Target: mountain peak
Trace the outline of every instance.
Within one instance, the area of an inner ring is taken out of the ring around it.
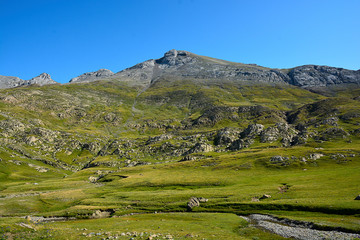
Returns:
[[[195,60],[191,53],[186,51],[173,49],[167,52],[166,52],[162,58],[156,60],[156,63],[171,66],[182,65],[193,62]]]
[[[106,69],[99,69],[99,70],[92,72],[85,73],[77,77],[71,79],[70,82],[70,83],[89,82],[104,79],[110,77],[115,74],[110,70]]]
[[[25,84],[23,85],[34,85],[34,84],[42,86],[45,85],[51,84],[55,84],[58,83],[54,81],[48,73],[43,73],[38,76],[31,79],[32,80],[25,81]]]

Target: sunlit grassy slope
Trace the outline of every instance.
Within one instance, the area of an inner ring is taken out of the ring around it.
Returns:
[[[156,82],[148,89],[132,87],[117,81],[103,81],[92,83],[10,89],[0,91],[0,219],[0,230],[4,238],[11,237],[74,239],[85,238],[90,232],[100,232],[126,239],[130,236],[120,236],[125,232],[142,232],[145,240],[150,233],[168,235],[181,239],[191,235],[196,239],[276,239],[275,235],[252,228],[236,214],[267,213],[360,231],[359,222],[360,202],[353,199],[359,194],[360,160],[360,105],[356,90],[341,90],[335,97],[327,97],[298,88],[289,86],[238,84],[225,81],[221,83],[182,81],[165,81]],[[214,146],[214,137],[219,129],[229,127],[241,132],[251,123],[263,124],[266,128],[279,122],[286,122],[297,127],[306,126],[309,137],[306,142],[292,146],[284,146],[279,139],[272,142],[263,142],[256,136],[253,144],[241,150],[230,151],[224,146]],[[27,215],[75,217],[72,221],[39,224],[19,218]],[[199,142],[213,146],[213,151],[191,153],[195,160],[178,162]],[[192,196],[208,198],[207,202],[187,213],[187,202]],[[110,210],[112,218],[100,219],[89,219],[96,210]],[[255,114],[242,113],[238,107],[261,106],[261,110]],[[327,130],[334,127],[343,129],[348,135],[331,135]],[[288,159],[284,165],[271,161],[271,157],[280,155]],[[38,231],[15,224],[25,222]],[[256,201],[264,194],[269,194],[272,198]],[[288,186],[286,191],[281,190],[281,186]],[[147,213],[142,215],[128,215],[135,213]],[[314,153],[321,157],[313,159]],[[172,137],[153,138],[167,135]]]

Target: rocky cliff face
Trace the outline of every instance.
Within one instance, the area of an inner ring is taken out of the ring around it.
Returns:
[[[45,73],[43,73],[38,76],[31,79],[32,80],[24,81],[26,82],[22,85],[40,85],[40,86],[52,84],[56,84],[57,82],[54,81],[49,74]]]
[[[17,77],[5,76],[0,75],[0,88],[3,89],[8,88],[12,88],[17,87],[22,85],[24,81],[21,79]]]
[[[107,69],[100,69],[100,70],[93,72],[85,73],[77,77],[71,79],[70,82],[70,83],[89,82],[105,79],[115,74],[111,71]]]
[[[325,66],[309,65],[304,65],[306,66],[301,66],[294,68],[288,73],[289,79],[289,83],[293,85],[305,88],[314,87],[321,87],[334,85],[347,84],[355,84],[360,85],[360,70],[355,71],[339,68]]]

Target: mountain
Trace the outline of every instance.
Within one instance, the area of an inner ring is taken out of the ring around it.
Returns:
[[[0,75],[0,89],[11,88],[21,86],[24,82],[25,81],[17,77],[5,76]]]
[[[107,69],[100,69],[100,70],[93,72],[91,72],[85,73],[77,77],[73,78],[68,82],[72,83],[87,82],[88,82],[100,80],[105,79],[110,77],[115,74],[111,71]]]
[[[306,65],[288,69],[273,69],[259,66],[255,64],[246,64],[238,63],[197,55],[193,53],[185,51],[173,49],[165,53],[163,57],[158,59],[151,59],[116,73],[106,69],[101,69],[97,71],[85,73],[77,77],[71,79],[69,83],[77,83],[111,79],[124,82],[133,85],[138,85],[147,87],[156,82],[170,79],[175,80],[187,79],[201,81],[216,82],[229,81],[244,84],[256,84],[260,83],[271,84],[288,84],[311,90],[318,90],[325,87],[360,85],[360,70],[356,71],[333,67],[313,65]],[[0,88],[9,88],[33,84],[42,85],[56,83],[46,74],[42,74],[36,78],[23,82],[20,78],[0,76]]]
[[[11,88],[23,86],[34,85],[42,86],[52,84],[56,84],[58,83],[53,80],[52,80],[50,75],[46,73],[44,73],[40,74],[40,75],[29,80],[23,80],[17,77],[0,76],[0,88]]]
[[[43,73],[38,76],[31,79],[32,80],[25,81],[24,85],[37,85],[42,86],[51,84],[55,84],[58,83],[54,81],[49,74],[45,73]]]
[[[86,73],[78,77],[71,80],[70,82],[88,81],[93,81],[110,78],[128,82],[134,85],[148,86],[161,79],[195,79],[201,81],[205,80],[216,81],[228,81],[252,84],[255,83],[280,84],[288,84],[297,86],[308,89],[339,85],[346,85],[351,84],[360,85],[360,70],[356,71],[339,68],[325,66],[309,65],[301,66],[290,69],[274,69],[263,67],[253,64],[246,64],[238,63],[197,55],[190,52],[175,50],[174,49],[165,53],[162,58],[148,60],[114,74],[110,71],[106,70],[100,70],[96,72]]]
[[[259,222],[248,223],[237,215],[262,214],[274,214],[286,225],[296,222],[283,218],[305,221],[304,226],[318,226],[319,230],[344,230],[344,239],[352,239],[347,234],[360,232],[357,222],[360,212],[358,201],[360,170],[360,90],[357,71],[310,65],[284,70],[270,69],[255,65],[236,63],[196,55],[188,52],[172,50],[159,59],[145,61],[115,74],[106,69],[78,76],[68,84],[54,84],[49,75],[45,74],[28,81],[12,77],[1,77],[8,87],[29,83],[29,87],[0,88],[0,235],[11,239],[78,239],[90,237],[152,239],[172,234],[173,239],[184,239],[192,236],[197,239],[279,239],[271,233],[252,227]],[[155,237],[149,233],[153,229],[162,236]]]

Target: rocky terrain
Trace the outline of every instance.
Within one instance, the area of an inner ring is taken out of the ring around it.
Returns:
[[[73,78],[69,81],[70,83],[89,82],[104,79],[111,77],[111,76],[115,74],[111,71],[107,69],[100,69],[100,70],[93,72],[91,72],[85,73],[77,77]]]
[[[36,85],[40,86],[52,84],[56,84],[58,83],[54,81],[49,74],[45,73],[40,74],[40,75],[29,80],[23,80],[17,77],[1,76],[0,74],[0,88],[4,89],[7,88],[12,88],[31,85]]]
[[[106,69],[84,74],[71,80],[70,84],[57,84],[45,73],[28,81],[13,77],[1,77],[0,107],[0,226],[11,226],[11,230],[0,230],[14,238],[25,231],[33,231],[28,239],[46,231],[42,224],[50,227],[56,232],[65,227],[38,219],[64,219],[73,221],[66,231],[75,232],[74,239],[85,238],[105,231],[96,227],[104,222],[104,229],[110,228],[108,236],[130,237],[124,233],[137,231],[145,236],[200,236],[203,232],[187,233],[180,231],[189,227],[188,221],[199,223],[198,218],[191,214],[208,212],[213,218],[204,222],[211,224],[207,238],[216,240],[226,235],[230,240],[243,235],[263,239],[273,239],[274,235],[253,228],[250,223],[240,222],[236,214],[266,213],[270,211],[286,215],[297,211],[314,221],[325,221],[326,225],[338,225],[352,233],[358,233],[358,200],[360,145],[360,93],[358,71],[319,66],[304,66],[286,70],[279,70],[203,57],[184,51],[171,50],[159,59],[143,62],[115,74]],[[261,227],[283,236],[316,237],[332,234],[280,226],[273,221],[255,219]],[[107,221],[112,222],[119,217],[126,219],[125,228],[116,232]],[[155,231],[146,228],[155,218],[158,222]],[[158,212],[167,212],[170,219],[163,220]],[[86,231],[80,230],[85,228],[78,219],[87,219]],[[232,219],[228,229],[224,230],[226,219]],[[345,238],[350,235],[339,233],[339,237]],[[56,235],[65,240],[61,231]],[[144,225],[133,219],[143,219]],[[221,218],[221,225],[216,222],[215,218]],[[160,225],[172,231],[159,229]],[[139,213],[147,213],[142,216],[134,216]],[[78,223],[78,229],[72,229]]]
[[[116,73],[106,69],[101,69],[97,71],[85,73],[77,77],[71,79],[70,83],[90,82],[94,81],[110,79],[127,82],[133,85],[141,85],[147,87],[157,81],[187,79],[202,81],[229,81],[253,84],[261,83],[274,84],[288,84],[308,89],[316,89],[329,86],[337,86],[360,85],[360,70],[356,71],[326,66],[310,65],[301,66],[290,69],[272,69],[259,66],[255,64],[245,64],[226,61],[198,55],[185,51],[173,49],[165,53],[163,57],[159,59],[151,59]],[[48,74],[41,74],[40,76],[25,82],[16,77],[0,76],[0,88],[9,88],[35,84],[42,85],[55,83]]]

